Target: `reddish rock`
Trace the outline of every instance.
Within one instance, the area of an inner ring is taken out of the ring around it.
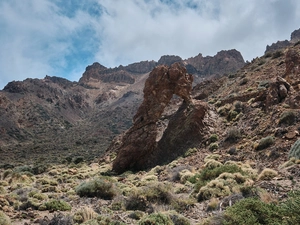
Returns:
[[[208,105],[200,101],[191,99],[192,82],[193,80],[192,76],[186,73],[186,69],[180,63],[176,63],[169,66],[158,66],[150,73],[149,77],[146,81],[144,89],[144,100],[133,119],[135,124],[127,131],[120,141],[118,146],[113,146],[111,150],[119,152],[113,164],[113,170],[119,174],[127,170],[139,170],[170,161],[182,154],[191,146],[195,147],[195,143],[199,144],[203,139],[204,134],[208,129],[207,121],[209,121],[207,114],[208,109]],[[175,93],[184,100],[177,112],[172,116],[166,129],[160,140],[158,140],[158,122],[166,107]]]

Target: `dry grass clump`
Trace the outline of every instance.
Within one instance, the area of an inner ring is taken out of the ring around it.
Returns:
[[[0,224],[3,225],[11,225],[11,220],[10,219],[4,212],[0,211]]]
[[[213,159],[210,159],[206,160],[206,162],[204,166],[205,168],[212,169],[222,166],[222,163],[219,162]]]
[[[278,175],[278,172],[272,169],[266,168],[259,174],[258,179],[259,180],[270,180]]]
[[[223,173],[217,178],[211,181],[207,184],[204,186],[200,188],[198,195],[198,201],[209,199],[213,197],[222,197],[227,196],[233,193],[238,193],[242,190],[240,188],[244,186],[247,179],[246,177],[239,173],[225,173],[227,172]]]
[[[150,209],[155,205],[167,205],[171,208],[180,211],[192,204],[193,204],[192,200],[188,198],[178,197],[173,193],[173,189],[171,183],[166,183],[154,182],[146,186],[140,187],[132,191],[129,195],[125,202],[125,206],[126,210],[135,210],[146,211]]]
[[[75,222],[80,224],[89,220],[91,220],[97,218],[97,216],[99,216],[92,208],[88,207],[84,207],[82,208],[75,213],[73,217],[74,222]]]

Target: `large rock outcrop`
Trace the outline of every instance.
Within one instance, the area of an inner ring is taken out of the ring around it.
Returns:
[[[145,84],[144,91],[144,99],[133,119],[135,124],[126,132],[116,150],[118,154],[113,164],[113,170],[119,174],[127,170],[139,170],[165,162],[173,159],[183,152],[187,150],[187,142],[185,138],[189,136],[190,143],[194,140],[201,141],[201,136],[206,128],[204,120],[207,114],[208,106],[200,101],[192,100],[191,96],[193,77],[187,73],[185,67],[178,63],[174,63],[169,67],[164,65],[156,67],[150,74]],[[170,121],[168,127],[160,140],[157,140],[158,134],[158,128],[157,123],[174,94],[183,99],[183,104]]]

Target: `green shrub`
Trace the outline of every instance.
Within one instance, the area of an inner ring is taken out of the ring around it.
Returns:
[[[290,159],[294,157],[296,159],[300,159],[300,139],[298,139],[293,145],[290,150],[289,153],[288,158]]]
[[[223,225],[235,225],[237,224],[250,225],[269,224],[267,225],[276,224],[282,224],[282,219],[279,213],[279,209],[276,205],[270,204],[265,203],[260,200],[256,198],[246,198],[238,202],[231,207],[227,208],[224,214],[224,218],[222,222]]]
[[[173,225],[173,223],[170,217],[161,213],[155,213],[148,215],[141,219],[138,224],[141,225]]]
[[[218,141],[218,135],[216,134],[212,134],[209,139],[210,139],[210,142],[214,142]]]
[[[211,143],[209,146],[209,150],[212,151],[213,151],[219,148],[219,147],[218,143]]]
[[[238,115],[239,113],[238,112],[234,110],[230,110],[227,117],[227,120],[230,121],[234,120]]]
[[[292,111],[285,111],[287,112],[283,112],[280,117],[279,122],[280,125],[283,124],[289,125],[293,125],[295,123],[296,119],[296,114]]]
[[[234,164],[231,164],[227,165],[222,165],[213,169],[209,168],[205,168],[199,173],[201,174],[196,174],[196,175],[188,179],[191,183],[195,183],[195,191],[198,192],[200,188],[204,186],[210,181],[216,178],[223,173],[227,172],[228,173],[239,173],[243,174],[244,173],[241,168]]]
[[[299,212],[300,204],[300,190],[295,191],[291,192],[288,194],[289,198],[286,201],[280,204],[280,207],[282,211],[282,213],[286,221],[286,224],[300,224],[300,216]]]
[[[4,212],[0,211],[0,225],[10,225],[11,223],[10,219]]]
[[[47,210],[54,211],[66,211],[71,210],[71,205],[66,202],[62,200],[51,200],[49,201],[44,204]]]
[[[116,191],[114,186],[112,182],[106,179],[102,178],[96,178],[96,179],[86,182],[81,183],[80,185],[75,188],[76,193],[81,197],[97,197],[105,199],[111,199],[116,195]]]
[[[255,147],[256,150],[262,150],[270,146],[274,143],[274,137],[270,136],[268,136],[266,137],[261,139],[257,145]]]

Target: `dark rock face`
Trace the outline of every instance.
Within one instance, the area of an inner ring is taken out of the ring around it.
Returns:
[[[271,46],[267,45],[265,52],[265,54],[267,53],[271,53],[277,51],[281,49],[283,49],[289,46],[290,44],[291,43],[287,40],[283,40],[285,41],[277,41],[277,42],[270,45]]]
[[[99,63],[95,63],[92,65],[87,67],[86,70],[83,75],[79,81],[79,83],[84,84],[95,81],[101,81],[105,83],[109,83],[113,82],[120,83],[125,83],[132,84],[136,81],[135,80],[129,73],[121,68],[120,69],[116,68],[112,69],[108,69],[100,64]]]
[[[200,75],[205,75],[203,74],[210,75],[219,75],[227,73],[231,73],[244,66],[245,64],[244,60],[241,54],[241,53],[234,49],[233,50],[223,51],[218,52],[215,56],[211,57],[212,56],[203,57],[201,53],[195,57],[188,58],[187,60],[184,60],[185,65],[190,65],[194,67],[197,71],[196,73]]]
[[[26,87],[25,87],[23,82],[19,81],[13,81],[11,82],[10,82],[5,86],[3,90],[11,93],[22,93],[27,91]]]
[[[291,41],[292,43],[296,43],[296,42],[300,41],[300,29],[296,30],[291,33]]]
[[[130,64],[124,68],[127,72],[134,73],[147,73],[152,70],[154,69],[157,64],[158,63],[152,60],[153,61],[144,61],[137,63]]]
[[[183,61],[182,60],[182,58],[178,56],[172,55],[164,55],[166,56],[162,56],[158,61],[158,65],[167,65],[169,66],[173,64],[174,63]]]
[[[149,77],[146,81],[144,91],[144,100],[133,119],[135,124],[126,132],[121,141],[121,144],[115,149],[118,153],[117,157],[113,163],[113,170],[119,173],[129,170],[138,170],[147,168],[156,164],[165,162],[172,159],[186,149],[186,141],[182,140],[189,135],[192,141],[194,136],[197,141],[202,134],[200,127],[203,128],[205,127],[203,120],[206,114],[207,106],[200,102],[191,100],[192,80],[192,76],[186,73],[186,69],[177,62],[169,67],[165,66],[158,66],[150,73]],[[174,117],[162,138],[161,141],[157,142],[158,130],[157,123],[161,116],[166,106],[172,98],[173,93],[184,99],[183,104]],[[175,150],[180,147],[180,151]]]

